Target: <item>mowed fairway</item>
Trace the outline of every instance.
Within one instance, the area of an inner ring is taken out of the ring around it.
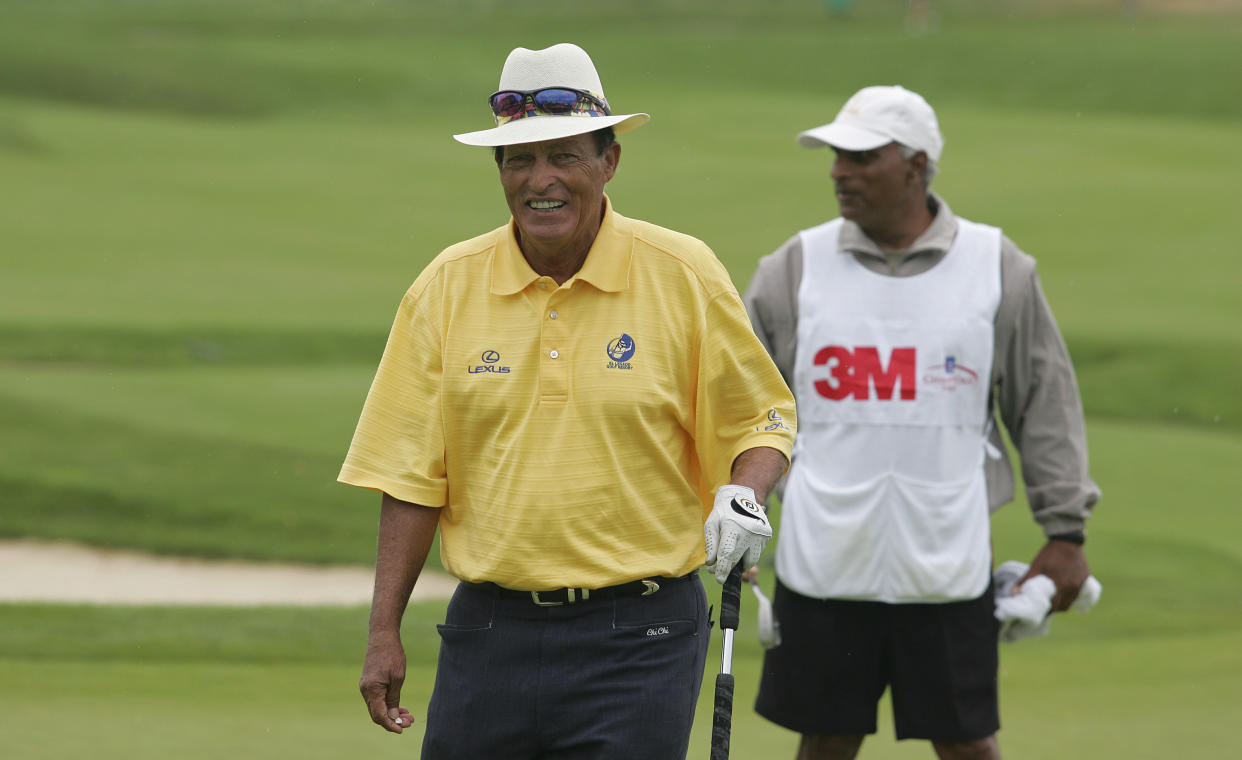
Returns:
[[[1120,14],[1107,3],[937,2],[938,21],[930,32],[907,32],[903,3],[855,2],[852,19],[833,17],[818,0],[587,4],[446,2],[427,10],[413,3],[87,1],[12,0],[0,28],[0,533],[194,556],[361,563],[372,560],[377,498],[333,483],[392,315],[405,288],[439,249],[508,219],[489,153],[456,145],[448,135],[487,126],[486,100],[509,48],[576,40],[593,53],[615,110],[651,112],[652,124],[624,138],[621,170],[608,191],[619,211],[703,237],[744,287],[759,256],[836,212],[828,189],[828,154],[797,149],[794,134],[830,119],[848,94],[865,84],[902,82],[936,105],[948,141],[936,187],[960,215],[999,225],[1033,256],[1076,362],[1088,414],[1093,474],[1105,492],[1087,549],[1105,598],[1091,615],[1056,617],[1050,637],[1002,649],[1002,746],[1008,757],[1161,758],[1174,754],[1230,756],[1242,693],[1242,358],[1242,269],[1237,258],[1240,99],[1229,96],[1242,78],[1242,13]],[[371,725],[354,690],[365,636],[366,610],[98,608],[0,604],[0,754],[15,758],[416,757],[417,734],[391,738]],[[761,661],[747,592],[738,649],[734,757],[791,757],[797,739],[751,711]],[[441,603],[420,603],[406,618],[411,667],[404,703],[419,716],[431,689]],[[997,559],[1029,559],[1040,539],[1020,502],[995,518]],[[925,746],[894,743],[884,710],[879,735],[865,745],[864,758],[929,757]],[[716,649],[710,654],[691,757],[707,756]]]

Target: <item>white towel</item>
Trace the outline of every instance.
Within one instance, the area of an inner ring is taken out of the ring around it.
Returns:
[[[772,603],[762,590],[756,578],[752,579],[751,584],[757,603],[758,620],[757,625],[758,637],[762,646],[766,649],[770,649],[780,645],[781,639],[779,622],[774,615]]]
[[[999,566],[994,572],[996,608],[995,615],[1000,624],[1000,641],[1011,642],[1026,638],[1046,635],[1049,630],[1051,603],[1057,589],[1051,579],[1043,575],[1034,576],[1025,582],[1017,594],[1013,594],[1013,588],[1029,569],[1029,565],[1016,561],[1007,561]],[[1080,613],[1086,613],[1098,602],[1102,592],[1102,586],[1094,576],[1089,576],[1075,601],[1070,608]]]

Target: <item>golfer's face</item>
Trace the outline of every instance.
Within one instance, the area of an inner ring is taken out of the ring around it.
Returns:
[[[894,214],[901,212],[902,202],[913,187],[912,182],[917,179],[917,172],[910,162],[901,157],[899,146],[894,142],[876,149],[865,151],[850,151],[833,148],[836,154],[831,173],[842,217],[856,222],[866,230],[886,227]]]
[[[506,200],[521,234],[523,245],[532,244],[548,252],[564,251],[568,254],[589,249],[600,225],[604,186],[614,175],[619,160],[620,146],[614,142],[601,156],[597,154],[594,139],[589,133],[568,138],[505,147],[499,169]]]

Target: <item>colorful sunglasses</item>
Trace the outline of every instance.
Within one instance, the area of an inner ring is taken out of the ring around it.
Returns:
[[[565,87],[549,87],[531,91],[503,90],[490,95],[489,103],[499,125],[515,119],[542,114],[558,116],[570,115],[603,116],[610,115],[610,108],[606,100],[589,92]]]

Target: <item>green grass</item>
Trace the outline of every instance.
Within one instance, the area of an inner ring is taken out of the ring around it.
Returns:
[[[415,604],[406,617],[405,642],[410,663],[402,701],[417,717],[414,729],[398,740],[372,726],[355,691],[366,617],[365,609],[262,610],[74,607],[30,605],[0,607],[0,628],[0,708],[7,717],[6,745],[26,760],[87,756],[100,759],[217,756],[330,758],[367,752],[379,757],[402,757],[416,751],[433,676],[436,639],[433,623],[443,618],[443,602]],[[1020,756],[1049,757],[1074,747],[1074,757],[1159,758],[1169,747],[1220,748],[1232,741],[1230,715],[1242,693],[1242,637],[1235,628],[1149,632],[1138,637],[1108,628],[1111,619],[1126,613],[1124,584],[1118,582],[1106,605],[1087,616],[1057,618],[1050,637],[1005,646],[1002,652],[1002,745]],[[754,637],[749,593],[733,659],[737,679],[732,738],[735,757],[792,757],[796,737],[756,716],[752,710],[763,653]],[[689,756],[707,756],[714,676],[719,664],[718,634],[714,635]],[[867,758],[926,757],[921,743],[895,743],[884,704],[878,734],[867,741]],[[1126,569],[1109,579],[1124,582]]]
[[[1242,78],[1242,13],[1163,14],[1152,1],[1130,17],[1108,2],[937,0],[938,25],[930,33],[906,33],[903,2],[854,2],[849,17],[832,16],[820,0],[625,0],[619,3],[285,0],[255,4],[232,0],[10,0],[0,30],[0,509],[0,533],[199,556],[360,563],[372,560],[377,496],[333,483],[399,297],[426,262],[444,246],[504,223],[507,214],[489,154],[454,144],[449,135],[488,125],[483,101],[509,48],[578,40],[593,54],[615,107],[653,113],[652,125],[624,137],[623,163],[609,191],[619,211],[703,237],[744,288],[758,259],[796,231],[833,216],[826,154],[797,150],[794,134],[830,119],[847,95],[866,84],[899,82],[924,93],[937,108],[948,142],[936,187],[963,216],[998,225],[1040,262],[1040,276],[1074,357],[1088,414],[1093,475],[1105,491],[1087,547],[1105,599],[1091,616],[1057,618],[1051,637],[1004,649],[1002,744],[1018,757],[1146,758],[1233,745],[1231,711],[1242,699],[1239,496],[1242,491],[1242,271],[1235,257],[1242,100],[1226,96]],[[366,611],[115,608],[0,605],[0,735],[7,757],[409,757],[418,736],[392,739],[370,726],[355,693]],[[739,637],[735,756],[791,757],[795,738],[751,713],[761,652],[745,629]],[[406,619],[412,666],[406,701],[418,715],[430,688],[441,603],[423,604]],[[997,558],[1030,558],[1040,539],[1021,502],[994,519]],[[870,758],[926,757],[926,747],[894,744],[886,713],[863,755]],[[706,755],[713,653],[691,756]]]
[[[1002,746],[1018,756],[1049,757],[1074,747],[1074,757],[1159,758],[1174,748],[1216,750],[1232,741],[1230,716],[1242,695],[1242,601],[1234,591],[1242,582],[1242,549],[1237,540],[1236,509],[1242,474],[1232,466],[1242,453],[1238,436],[1178,426],[1096,421],[1091,427],[1096,476],[1105,484],[1107,501],[1092,524],[1089,548],[1093,571],[1105,583],[1103,601],[1091,614],[1058,616],[1048,637],[1002,647]],[[366,609],[136,608],[24,604],[0,606],[0,705],[7,747],[30,760],[83,756],[98,758],[216,757],[229,752],[246,757],[328,758],[365,751],[380,757],[408,756],[420,739],[419,726],[399,740],[372,727],[355,692],[366,627]],[[734,756],[791,757],[796,739],[752,713],[762,658],[753,630],[754,603],[746,593],[734,664],[737,676],[733,736]],[[444,601],[413,604],[405,617],[404,638],[410,665],[402,702],[420,718],[430,693]],[[1030,558],[1040,541],[1023,507],[1014,504],[994,519],[997,558]],[[868,759],[926,757],[925,746],[894,742],[886,704],[880,711],[880,733],[867,742]],[[712,642],[690,757],[706,756],[710,733],[710,698],[720,654]]]

